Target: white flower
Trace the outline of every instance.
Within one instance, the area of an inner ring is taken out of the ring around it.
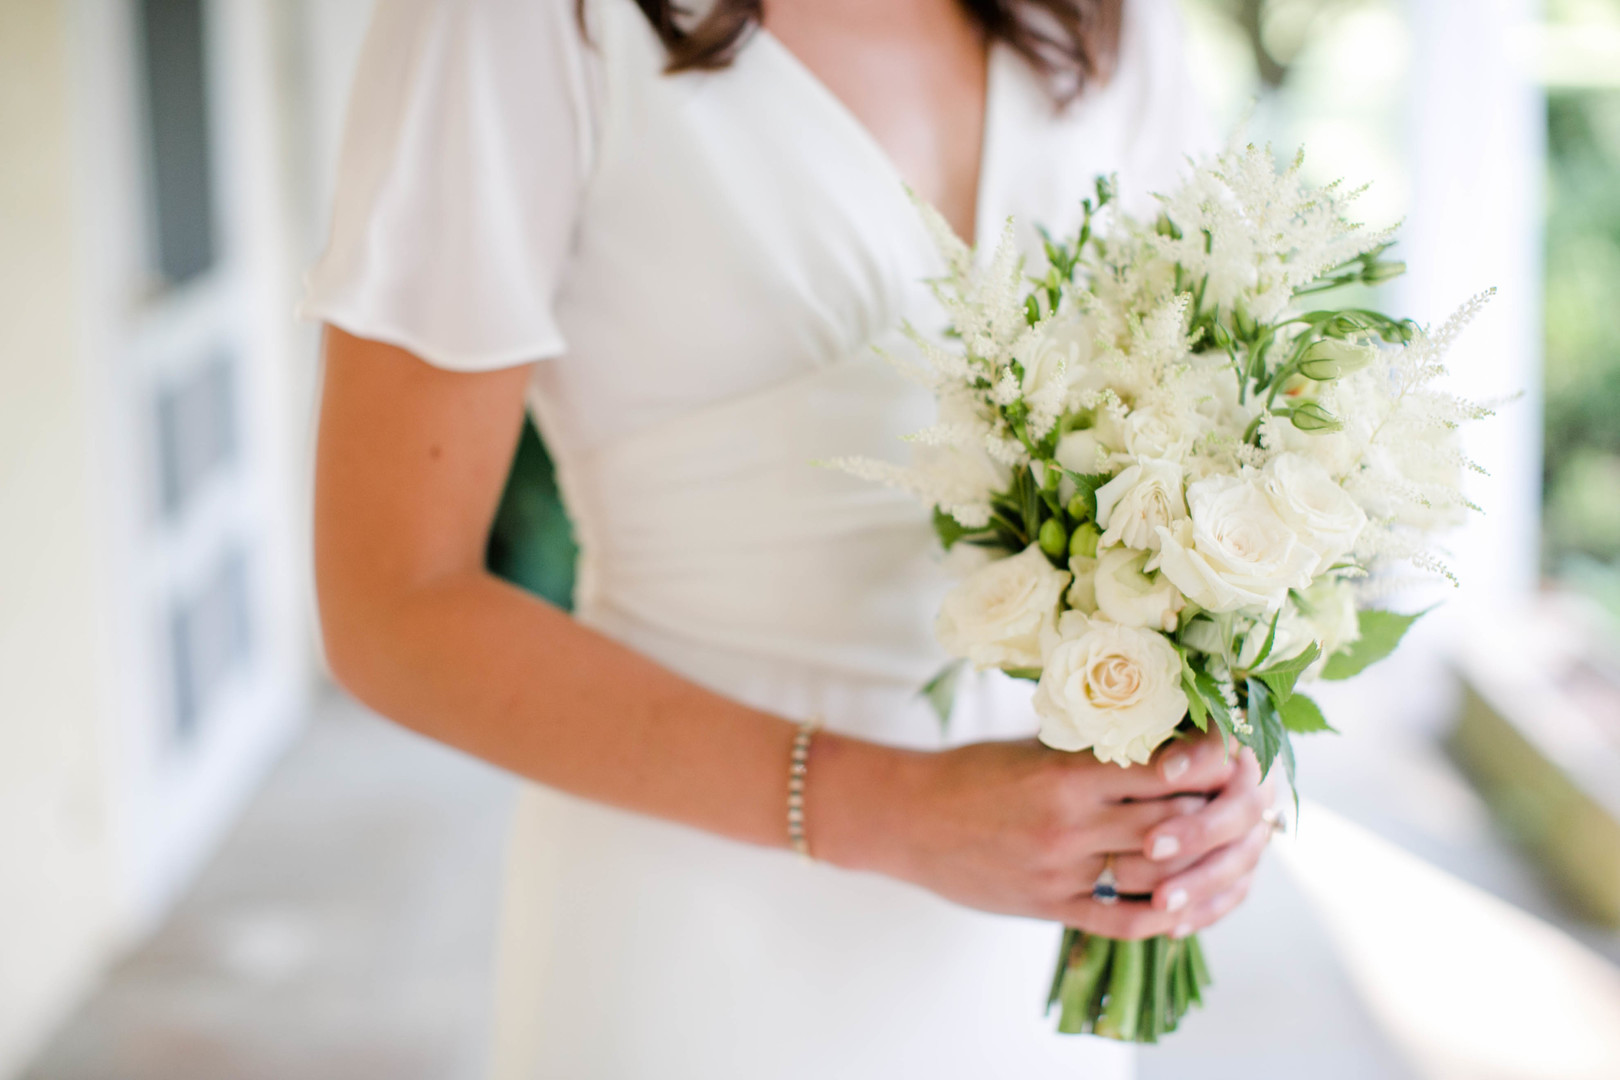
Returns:
[[[1158,550],[1160,543],[1157,530],[1187,516],[1182,487],[1182,468],[1173,462],[1149,457],[1131,465],[1097,491],[1097,522],[1104,530],[1098,545],[1106,547],[1122,543],[1134,549]]]
[[[1121,425],[1124,448],[1129,454],[1141,458],[1158,458],[1181,459],[1189,451],[1195,432],[1189,432],[1184,420],[1163,409],[1150,407],[1134,409],[1124,419]]]
[[[1071,752],[1091,749],[1098,759],[1123,765],[1148,763],[1154,750],[1175,731],[1187,711],[1187,700],[1181,684],[1182,662],[1174,647],[1158,632],[1088,619],[1076,612],[1065,612],[1060,628],[1062,639],[1049,654],[1032,702],[1041,719],[1040,740],[1051,747]]]
[[[978,668],[1038,668],[1042,665],[1043,638],[1049,639],[1055,627],[1058,605],[1069,582],[1069,573],[1055,569],[1036,545],[1031,545],[1022,554],[997,560],[973,572],[946,595],[936,622],[937,637],[951,655],[968,659]]]
[[[1290,604],[1282,608],[1277,616],[1276,627],[1271,649],[1261,666],[1265,667],[1297,656],[1305,651],[1315,639],[1314,629]],[[1247,670],[1259,663],[1259,654],[1272,630],[1270,620],[1260,620],[1250,628],[1236,657],[1236,667]]]
[[[1016,355],[1023,368],[1021,391],[1023,400],[1029,407],[1029,426],[1031,438],[1043,438],[1060,416],[1073,377],[1080,371],[1080,344],[1066,335],[1048,332],[1033,334]]]
[[[1298,453],[1284,453],[1271,460],[1265,468],[1265,488],[1272,505],[1279,515],[1319,557],[1312,574],[1322,573],[1353,549],[1368,520],[1364,511],[1332,478],[1322,466]]]
[[[1311,635],[1320,645],[1324,659],[1355,643],[1360,637],[1358,617],[1353,588],[1347,580],[1320,579],[1302,594],[1302,613],[1311,630]]]
[[[1066,469],[1084,475],[1093,475],[1106,470],[1106,462],[1109,450],[1100,437],[1096,428],[1088,428],[1067,433],[1059,440],[1054,455],[1057,462]]]
[[[1276,512],[1260,485],[1249,479],[1218,475],[1194,482],[1187,490],[1190,517],[1158,530],[1162,544],[1156,566],[1193,602],[1214,613],[1254,607],[1273,613],[1283,604],[1289,590],[1308,586],[1319,557]]]
[[[1146,574],[1143,569],[1150,553],[1117,546],[1104,552],[1097,559],[1093,590],[1096,610],[1108,619],[1122,625],[1171,631],[1176,628],[1179,613],[1185,605],[1184,597],[1163,574]]]
[[[1069,566],[1072,577],[1072,583],[1066,592],[1066,601],[1069,608],[1087,614],[1094,614],[1098,609],[1095,579],[1098,562],[1096,558],[1075,555],[1070,557]]]

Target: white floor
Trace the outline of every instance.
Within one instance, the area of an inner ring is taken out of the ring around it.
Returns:
[[[224,847],[160,933],[122,964],[47,1050],[25,1080],[467,1080],[479,1076],[500,851],[511,785],[492,769],[422,741],[334,696],[272,778]],[[1349,969],[1340,959],[1345,935],[1330,935],[1320,920],[1321,902],[1274,858],[1268,861],[1248,904],[1207,938],[1217,982],[1208,1007],[1162,1045],[1143,1049],[1141,1080],[1425,1080],[1442,1074],[1365,997],[1401,974],[1358,953]],[[1598,975],[1614,975],[1620,937],[1572,922],[1516,853],[1503,842],[1437,745],[1444,708],[1392,698],[1398,678],[1376,686],[1344,687],[1330,705],[1347,736],[1301,747],[1301,777],[1308,795],[1478,887],[1565,927],[1608,958]]]

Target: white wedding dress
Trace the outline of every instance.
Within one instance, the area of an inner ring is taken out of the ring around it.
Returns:
[[[583,37],[572,0],[380,0],[355,86],[329,250],[310,276],[305,315],[409,349],[435,365],[468,371],[536,361],[531,408],[553,454],[580,543],[577,618],[700,683],[792,719],[821,715],[832,729],[894,744],[937,748],[942,736],[916,688],[942,664],[930,624],[944,582],[925,507],[813,463],[845,454],[903,459],[902,436],[931,421],[929,394],[900,378],[873,349],[902,350],[901,323],[939,324],[924,281],[939,265],[890,159],[850,111],[770,33],[756,32],[728,70],[666,76],[661,46],[633,0],[587,0]],[[1128,1047],[1057,1035],[1041,1012],[1059,931],[1055,926],[969,911],[907,885],[749,847],[527,785],[514,824],[500,951],[494,1075],[502,1080],[979,1080],[994,1077],[1118,1080],[1132,1072]],[[1133,198],[1166,186],[1203,129],[1188,82],[1172,0],[1127,0],[1122,51],[1114,78],[1060,113],[1026,64],[1003,45],[991,55],[977,238],[993,243],[1007,217],[1069,230],[1097,173],[1116,172]],[[953,719],[951,741],[1030,735],[1033,717],[1017,690],[1001,679],[972,684]]]

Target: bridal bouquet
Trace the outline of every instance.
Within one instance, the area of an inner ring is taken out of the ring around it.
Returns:
[[[1292,735],[1332,730],[1301,684],[1351,676],[1391,652],[1415,617],[1368,607],[1396,561],[1448,576],[1423,539],[1465,510],[1456,426],[1487,411],[1438,389],[1442,355],[1487,297],[1475,297],[1435,333],[1371,309],[1319,305],[1316,296],[1353,283],[1379,284],[1405,268],[1385,258],[1391,234],[1351,224],[1345,213],[1356,192],[1307,186],[1294,166],[1279,171],[1268,151],[1233,147],[1193,171],[1148,220],[1120,213],[1110,182],[1100,179],[1075,237],[1045,240],[1045,266],[1033,277],[1014,249],[1011,222],[992,258],[981,267],[936,212],[922,208],[948,269],[933,285],[952,325],[943,343],[912,332],[925,363],[906,366],[936,394],[939,422],[913,436],[918,452],[911,468],[860,458],[835,463],[862,477],[904,487],[932,504],[939,540],[975,566],[942,602],[936,633],[956,662],[924,689],[945,718],[956,673],[964,663],[1031,681],[1044,743],[1126,766],[1145,764],[1165,740],[1210,726],[1253,751],[1266,772],[1279,760],[1293,783]],[[1121,942],[1066,929],[1047,1006],[1060,1009],[1058,1030],[1149,1042],[1172,1029],[1210,980],[1196,936]]]

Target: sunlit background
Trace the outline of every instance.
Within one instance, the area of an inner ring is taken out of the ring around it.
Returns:
[[[508,781],[492,770],[405,734],[344,701],[320,674],[306,544],[316,332],[291,320],[300,269],[319,251],[349,78],[372,0],[0,0],[0,1080],[462,1079],[480,1076]],[[1498,416],[1468,435],[1482,515],[1449,545],[1461,582],[1396,660],[1322,696],[1341,732],[1301,747],[1305,804],[1297,836],[1279,843],[1246,907],[1209,936],[1219,983],[1209,1007],[1141,1059],[1143,1077],[1615,1080],[1620,1074],[1620,261],[1620,0],[1183,0],[1193,65],[1216,123],[1303,158],[1312,178],[1370,185],[1359,205],[1369,224],[1404,222],[1400,252],[1413,269],[1376,299],[1428,323],[1491,286],[1497,297],[1453,357],[1457,390],[1498,402]],[[489,554],[500,572],[566,604],[573,551],[538,438],[525,436]],[[1441,594],[1415,587],[1397,603],[1421,605]]]

